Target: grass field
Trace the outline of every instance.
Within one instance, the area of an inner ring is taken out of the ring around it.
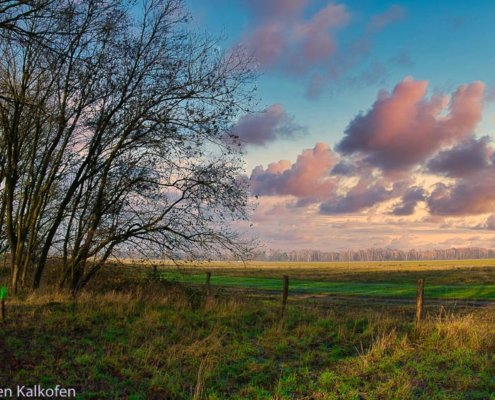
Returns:
[[[290,292],[299,294],[303,293],[359,296],[413,298],[416,293],[416,285],[412,283],[392,282],[333,282],[298,279],[292,279],[290,283]],[[450,299],[470,299],[495,300],[495,285],[473,285],[469,284],[459,285],[434,285],[428,284],[425,289],[425,296],[429,298]],[[240,276],[216,275],[211,278],[211,284],[224,287],[235,287],[271,291],[282,290],[282,280],[275,278],[260,278]],[[183,274],[175,272],[162,272],[161,277],[166,280],[195,284],[202,284],[205,280],[204,274]]]
[[[495,264],[493,260],[463,260],[461,261],[450,261],[366,263],[248,263],[242,266],[229,264],[221,265],[214,263],[203,265],[184,265],[178,270],[173,266],[160,266],[160,276],[166,280],[192,284],[203,284],[205,280],[204,270],[212,271],[211,285],[272,291],[281,290],[282,286],[281,276],[286,274],[290,276],[290,289],[292,293],[327,294],[333,295],[412,298],[416,292],[416,279],[426,278],[425,296],[429,298],[448,299],[472,299],[495,300]]]
[[[77,389],[79,399],[209,399],[278,399],[349,399],[353,400],[384,399],[495,399],[495,307],[489,303],[476,307],[447,307],[427,303],[427,317],[418,327],[414,323],[414,306],[401,304],[378,305],[356,294],[379,296],[409,296],[418,275],[427,279],[427,298],[443,287],[463,288],[469,292],[455,291],[460,298],[492,298],[493,261],[395,265],[292,265],[272,264],[239,266],[224,264],[181,266],[182,274],[162,263],[159,270],[162,279],[155,279],[149,266],[109,265],[75,301],[48,283],[37,293],[23,293],[7,301],[8,320],[0,326],[0,387],[39,384],[49,388],[59,384]],[[330,304],[301,297],[289,302],[284,318],[280,316],[280,276],[286,273],[291,276],[291,290],[332,293],[340,291],[354,295],[352,303],[344,298]],[[203,286],[205,269],[213,271],[213,294],[206,299]],[[0,269],[0,281],[5,281],[8,271]],[[250,282],[254,291],[243,291]]]

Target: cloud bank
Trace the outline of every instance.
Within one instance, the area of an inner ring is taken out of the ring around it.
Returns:
[[[319,142],[311,149],[304,149],[294,162],[282,160],[254,168],[251,174],[252,192],[260,196],[262,204],[269,197],[272,208],[261,212],[295,215],[319,221],[325,218],[359,220],[365,219],[372,224],[381,222],[404,227],[402,219],[406,218],[409,226],[431,224],[444,226],[443,231],[450,229],[476,229],[490,232],[495,225],[493,214],[495,207],[495,171],[493,143],[490,137],[477,135],[476,130],[482,118],[485,95],[483,82],[464,83],[451,93],[429,93],[428,82],[407,77],[396,84],[391,92],[381,90],[368,110],[357,114],[349,123],[334,151],[327,143]]]

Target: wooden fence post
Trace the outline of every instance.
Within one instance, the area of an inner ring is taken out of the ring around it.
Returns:
[[[282,302],[281,317],[283,318],[284,315],[287,302],[289,285],[289,277],[288,275],[284,275],[283,278],[283,293]]]
[[[206,297],[209,298],[211,294],[211,287],[210,282],[211,276],[211,272],[207,271],[209,272],[206,272]]]
[[[423,279],[418,279],[417,282],[416,306],[416,324],[419,324],[423,317],[423,311],[424,307],[423,303],[424,293],[424,284],[425,280]]]

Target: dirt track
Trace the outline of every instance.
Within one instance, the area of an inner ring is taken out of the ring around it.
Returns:
[[[344,302],[358,304],[386,306],[387,305],[415,305],[415,299],[407,298],[400,298],[360,296],[343,296],[323,295],[301,296],[295,296],[303,298],[307,300],[325,303],[340,303]],[[425,299],[425,306],[447,306],[455,308],[456,307],[472,307],[495,306],[495,301],[487,300],[454,299]]]

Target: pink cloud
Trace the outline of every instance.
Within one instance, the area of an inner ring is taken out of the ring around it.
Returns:
[[[307,22],[299,23],[295,28],[293,34],[295,41],[299,43],[300,49],[294,49],[294,53],[291,57],[293,62],[302,71],[306,71],[319,62],[324,61],[336,51],[337,47],[334,37],[330,34],[332,29],[341,27],[347,25],[350,17],[344,6],[330,3],[324,8],[317,12],[311,20]]]
[[[351,20],[351,13],[344,4],[332,2],[315,9],[309,0],[277,0],[263,1],[259,0],[247,1],[245,3],[253,17],[252,22],[243,35],[240,41],[253,56],[259,61],[261,69],[265,71],[274,71],[295,76],[306,80],[306,94],[308,98],[318,97],[329,83],[344,80],[344,85],[368,85],[382,81],[387,74],[385,67],[380,60],[374,61],[369,68],[355,72],[347,81],[343,78],[371,51],[373,36],[389,25],[403,19],[407,12],[401,7],[393,4],[381,14],[371,16],[368,23],[364,25],[361,36],[340,48],[337,39],[338,32],[349,25]]]
[[[246,32],[241,41],[258,60],[263,68],[276,68],[290,74],[304,75],[311,69],[317,68],[326,63],[331,55],[335,53],[337,47],[334,35],[336,30],[347,25],[350,19],[350,15],[345,6],[340,4],[330,3],[318,10],[308,19],[305,15],[307,1],[296,0],[288,1],[278,0],[274,1],[254,1],[248,3],[256,21],[250,29]]]
[[[306,128],[295,123],[293,118],[287,114],[281,104],[274,104],[263,111],[259,113],[246,115],[240,118],[238,122],[234,127],[232,133],[238,137],[241,143],[245,145],[262,146],[281,138],[288,138],[293,137],[298,134],[306,133]]]
[[[290,169],[292,165],[292,163],[288,160],[281,160],[277,162],[269,164],[269,165],[265,171],[271,174],[281,174]]]
[[[321,143],[317,143],[313,149],[305,149],[299,156],[294,164],[284,160],[271,164],[265,169],[261,166],[255,167],[251,174],[252,194],[263,195],[292,195],[302,199],[314,199],[316,200],[326,198],[331,194],[335,186],[335,180],[329,176],[330,169],[337,163],[337,155],[331,150],[327,144]]]
[[[441,94],[435,94],[427,99],[428,81],[416,81],[408,77],[396,85],[392,93],[380,92],[375,102],[369,111],[354,118],[346,128],[345,135],[336,148],[340,153],[360,158],[366,162],[387,172],[406,170],[424,161],[443,146],[454,144],[471,135],[482,116],[484,84],[480,82],[460,86],[451,98]]]
[[[259,63],[264,67],[271,66],[277,62],[288,45],[286,34],[283,28],[280,24],[268,23],[267,24],[259,27],[255,31],[251,32],[244,42],[248,49],[256,58]]]

